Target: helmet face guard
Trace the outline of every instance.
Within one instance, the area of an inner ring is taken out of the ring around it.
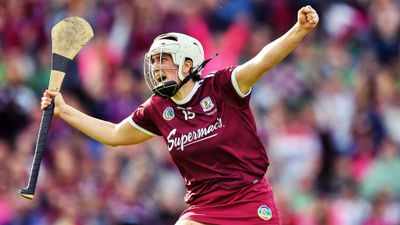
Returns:
[[[175,95],[181,87],[191,79],[194,79],[207,64],[209,62],[215,57],[219,54],[217,53],[210,58],[202,62],[196,69],[191,71],[189,75],[184,78],[179,84],[175,81],[163,81],[163,78],[161,77],[158,78],[158,83],[154,80],[157,80],[157,78],[154,74],[152,71],[151,74],[152,80],[149,80],[149,82],[155,82],[155,86],[151,89],[153,93],[164,98],[169,98]],[[175,68],[162,68],[162,67],[159,69],[177,69]],[[161,61],[161,56],[160,59]]]
[[[182,85],[191,79],[194,75],[201,74],[202,64],[204,61],[204,52],[201,43],[197,40],[187,35],[178,33],[168,33],[159,36],[155,39],[149,51],[145,54],[144,63],[144,75],[146,83],[153,93],[162,97],[167,98],[174,96]],[[163,70],[172,69],[176,69],[176,68],[164,68],[161,66],[158,68],[154,68],[154,63],[152,59],[153,56],[158,55],[160,60],[159,65],[161,65],[162,54],[167,54],[171,55],[173,62],[177,66],[177,74],[180,81],[181,81],[179,85],[176,81],[163,81],[161,76],[157,78],[155,72],[154,74],[155,69]],[[192,60],[193,66],[190,75],[185,78],[181,73],[184,62],[188,59]]]
[[[173,96],[177,93],[181,86],[175,81],[167,81],[162,83],[161,83],[153,88],[152,91],[155,94],[164,98],[169,98]]]
[[[163,67],[162,62],[163,54],[162,49],[160,52],[152,55],[145,54],[144,66],[144,74],[146,83],[153,93],[162,97],[167,98],[174,96],[178,90],[178,85],[179,86],[177,82],[172,80],[168,81],[165,81],[165,77],[160,73],[158,75],[154,72],[164,70],[178,70],[176,67],[170,68]],[[159,54],[159,61],[157,69],[153,61],[152,56]]]

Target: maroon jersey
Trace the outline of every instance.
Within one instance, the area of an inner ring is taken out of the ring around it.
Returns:
[[[133,126],[148,134],[162,136],[165,140],[172,159],[176,164],[185,181],[187,192],[185,199],[188,204],[195,204],[198,197],[217,190],[233,190],[256,182],[262,179],[269,164],[265,149],[257,135],[255,120],[249,106],[250,93],[245,95],[240,92],[234,74],[235,67],[229,67],[208,75],[196,83],[190,95],[182,101],[175,101],[171,99],[167,99],[154,95],[145,102],[133,113],[130,121]]]

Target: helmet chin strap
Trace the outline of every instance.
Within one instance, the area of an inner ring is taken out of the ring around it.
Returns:
[[[184,84],[185,84],[191,79],[199,73],[212,59],[218,55],[218,53],[215,53],[212,57],[202,62],[198,67],[182,80],[179,84],[175,81],[169,81],[163,82],[159,84],[152,89],[153,93],[164,98],[169,98],[175,95]]]

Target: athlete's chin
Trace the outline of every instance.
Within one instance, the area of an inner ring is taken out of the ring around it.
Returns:
[[[169,80],[164,80],[160,82],[159,81],[157,85],[166,85],[164,84],[168,83]]]
[[[176,80],[171,79],[168,79],[164,80],[158,84],[168,84],[172,82],[176,82]]]

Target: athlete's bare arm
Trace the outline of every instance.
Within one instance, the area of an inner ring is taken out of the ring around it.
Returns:
[[[152,136],[146,134],[133,127],[127,119],[117,124],[98,119],[85,114],[65,103],[61,94],[54,92],[46,91],[41,102],[41,108],[43,109],[49,105],[52,98],[55,98],[55,106],[54,115],[58,116],[71,125],[102,144],[113,146],[135,144],[143,142],[151,138]]]
[[[298,21],[289,31],[279,38],[264,47],[256,56],[245,63],[237,67],[236,72],[236,79],[242,93],[247,93],[255,82],[267,71],[279,63],[296,47],[309,31],[313,29],[318,24],[319,18],[315,10],[310,6],[304,6],[298,12]]]

